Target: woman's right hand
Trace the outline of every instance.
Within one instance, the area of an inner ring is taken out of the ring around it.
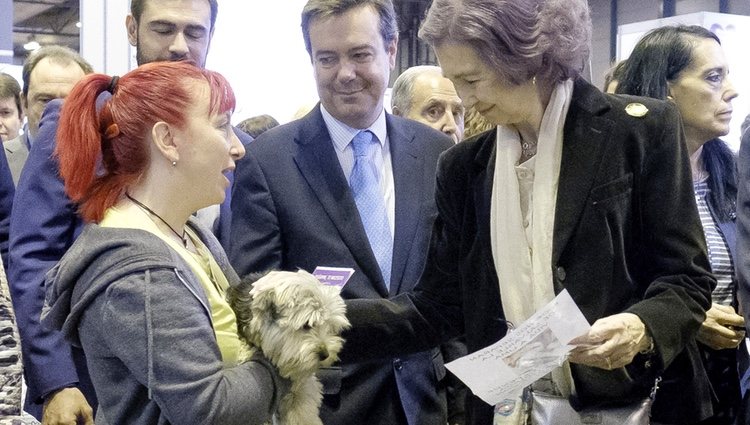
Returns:
[[[698,341],[715,350],[732,348],[736,348],[745,337],[745,325],[743,317],[737,314],[733,307],[713,303],[711,307],[706,313],[706,317],[700,328],[696,337]]]
[[[571,351],[568,359],[572,362],[607,370],[611,370],[629,365],[638,353],[652,347],[653,341],[641,319],[633,313],[621,313],[599,319],[593,324],[587,333],[571,340],[568,344],[578,346]]]

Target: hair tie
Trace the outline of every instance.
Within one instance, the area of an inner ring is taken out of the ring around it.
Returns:
[[[105,133],[104,135],[105,139],[110,140],[116,137],[120,134],[119,126],[115,123],[113,123],[106,128]]]
[[[111,80],[108,87],[107,86],[107,91],[111,93],[111,94],[115,94],[114,93],[120,77],[118,76],[113,76],[111,79]]]

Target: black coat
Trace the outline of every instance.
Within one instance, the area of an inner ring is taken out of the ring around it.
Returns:
[[[653,409],[654,421],[683,424],[696,422],[711,414],[710,388],[693,339],[706,314],[715,280],[710,273],[707,251],[694,197],[688,157],[677,109],[664,102],[641,98],[605,95],[581,79],[575,83],[571,105],[566,118],[554,229],[552,267],[556,293],[566,288],[591,324],[597,319],[626,311],[639,316],[655,340],[656,354],[648,364],[640,354],[626,370],[607,371],[573,364],[573,372],[579,397],[570,401],[579,406],[646,396],[657,374],[665,378]],[[492,254],[489,228],[496,132],[491,131],[461,143],[444,154],[439,162],[436,201],[438,210],[425,272],[413,293],[394,298],[392,302],[348,301],[348,314],[354,326],[346,335],[344,359],[359,359],[429,346],[455,333],[465,333],[469,353],[488,346],[505,335],[506,327]],[[467,408],[470,424],[492,424],[492,407],[472,396]],[[627,115],[625,106],[636,101],[650,110],[644,117]]]

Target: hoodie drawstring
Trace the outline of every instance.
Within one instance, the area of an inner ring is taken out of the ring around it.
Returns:
[[[151,275],[150,270],[145,270],[145,304],[147,343],[147,377],[148,399],[152,401],[152,385],[151,385],[153,378],[153,345],[152,322],[151,301],[150,297]]]

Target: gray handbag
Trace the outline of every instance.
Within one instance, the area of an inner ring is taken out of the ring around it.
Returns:
[[[567,398],[534,391],[530,391],[531,401],[531,425],[551,425],[555,424],[576,425],[592,424],[603,425],[650,425],[650,410],[661,378],[657,378],[649,396],[643,400],[624,406],[596,408],[590,408],[577,411],[571,406]]]

